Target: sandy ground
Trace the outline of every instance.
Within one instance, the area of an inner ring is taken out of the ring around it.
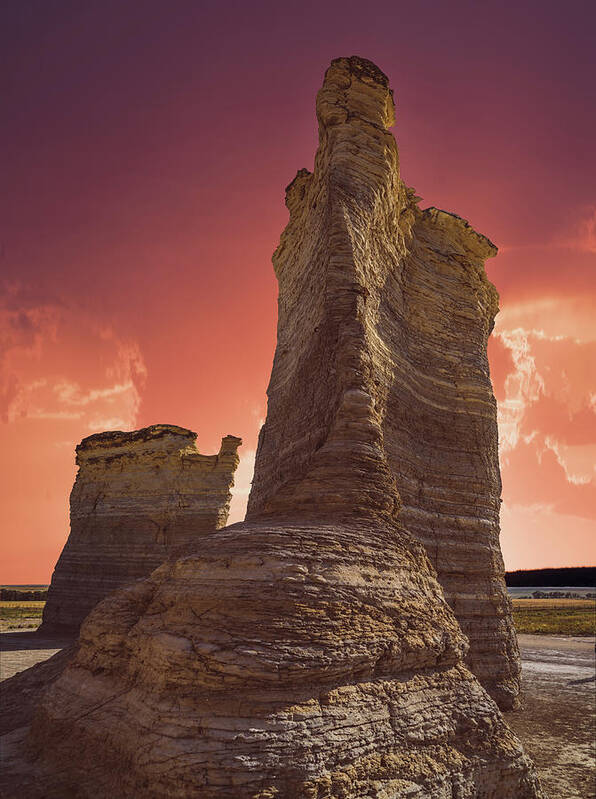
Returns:
[[[596,689],[595,639],[556,636],[519,635],[523,672],[524,710],[506,714],[506,719],[522,740],[526,749],[536,764],[546,795],[551,799],[596,799]],[[9,631],[0,634],[1,654],[1,678],[5,679],[49,657],[69,644],[70,640],[42,637],[33,632]]]
[[[543,787],[549,799],[594,799],[596,795],[596,729],[595,638],[525,635],[518,635],[522,659],[522,686],[524,694],[524,709],[520,712],[506,714],[507,721],[517,733],[537,766]]]

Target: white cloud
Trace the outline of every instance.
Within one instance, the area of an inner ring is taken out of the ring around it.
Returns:
[[[549,435],[545,437],[545,446],[553,452],[564,471],[568,482],[578,485],[585,485],[596,479],[596,445],[579,445],[571,446],[562,444]]]
[[[543,297],[539,299],[522,301],[511,303],[502,308],[496,318],[495,330],[496,334],[521,328],[530,334],[550,340],[570,339],[578,344],[596,340],[596,327],[593,323],[594,319],[594,305],[592,296],[588,293],[584,296],[568,297]]]
[[[84,392],[77,383],[64,381],[54,385],[53,389],[59,401],[67,405],[86,406],[99,400],[105,399],[109,401],[113,401],[123,394],[135,388],[131,381],[100,389],[94,389]]]
[[[26,414],[26,418],[33,419],[58,420],[70,420],[79,419],[83,416],[82,412],[54,410],[46,410],[39,408],[29,408]]]
[[[229,524],[243,520],[245,516],[248,498],[250,493],[254,470],[256,451],[251,449],[247,449],[243,453],[241,449],[240,462],[234,477],[234,486],[232,490],[232,497],[229,520]]]
[[[501,454],[503,454],[515,448],[519,442],[521,426],[527,406],[539,398],[545,387],[543,378],[537,371],[535,360],[532,354],[529,339],[530,332],[519,327],[511,331],[503,330],[495,334],[510,351],[514,365],[514,371],[508,375],[505,381],[505,399],[498,404],[498,422]]]

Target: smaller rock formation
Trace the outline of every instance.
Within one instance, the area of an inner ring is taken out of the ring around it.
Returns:
[[[55,568],[44,612],[42,627],[44,631],[76,631],[91,609],[111,591],[138,578],[145,577],[164,562],[171,551],[195,543],[200,536],[226,526],[234,474],[239,461],[237,450],[242,440],[233,436],[223,437],[219,454],[208,456],[200,454],[196,447],[197,433],[179,426],[161,424],[130,432],[106,432],[86,437],[76,448],[76,461],[79,469],[70,498],[71,532]]]

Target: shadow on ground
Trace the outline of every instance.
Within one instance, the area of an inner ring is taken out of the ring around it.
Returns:
[[[73,636],[57,635],[52,636],[34,631],[29,630],[25,631],[12,631],[3,633],[0,637],[0,652],[4,653],[9,652],[39,650],[52,650],[56,651],[65,647],[73,640]]]

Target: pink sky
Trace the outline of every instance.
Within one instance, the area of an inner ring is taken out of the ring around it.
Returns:
[[[65,2],[16,4],[7,14],[3,96],[9,113],[1,135],[6,156],[0,289],[0,425],[3,583],[47,582],[68,533],[68,497],[74,476],[74,447],[83,436],[105,429],[129,429],[163,421],[196,429],[200,450],[213,453],[227,432],[244,438],[231,521],[243,517],[275,342],[276,288],[270,258],[285,224],[284,189],[301,166],[312,167],[317,138],[313,100],[331,58],[355,53],[374,60],[389,75],[397,106],[396,133],[404,178],[423,197],[422,206],[434,205],[462,215],[500,247],[500,254],[486,266],[501,295],[501,309],[489,351],[499,413],[503,485],[502,546],[508,569],[596,563],[596,174],[593,152],[596,130],[592,4],[571,1],[560,18],[557,3],[527,3],[522,10],[497,4],[379,2],[367,12],[356,2],[228,4],[179,0],[168,13],[160,2],[82,4]]]

